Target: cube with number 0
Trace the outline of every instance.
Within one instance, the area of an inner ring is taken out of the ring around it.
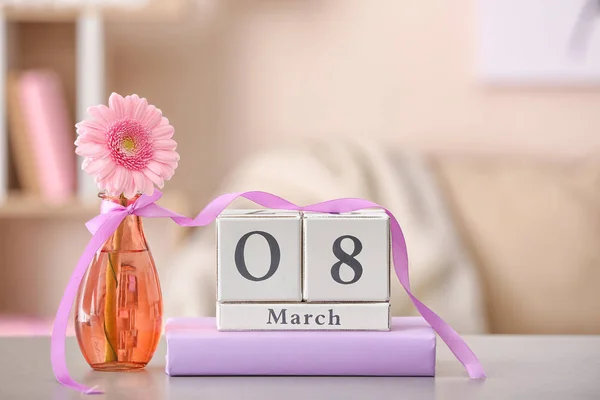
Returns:
[[[276,301],[300,302],[302,300],[301,281],[302,268],[301,261],[301,213],[292,211],[258,210],[226,210],[217,219],[217,301],[221,302]]]
[[[388,302],[390,294],[390,261],[389,216],[382,210],[363,210],[354,212],[338,214],[305,213],[303,220],[303,261],[304,265],[303,300],[310,302],[336,302],[341,301],[364,302]]]

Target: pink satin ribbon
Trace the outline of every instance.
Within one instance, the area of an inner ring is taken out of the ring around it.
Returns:
[[[273,194],[257,191],[224,194],[214,199],[193,219],[174,213],[154,203],[163,196],[161,192],[155,191],[152,196],[143,195],[134,203],[126,207],[107,201],[102,202],[101,214],[89,221],[86,226],[93,235],[80,258],[65,290],[56,314],[51,341],[51,362],[56,379],[62,384],[87,394],[99,394],[104,392],[97,389],[88,387],[75,381],[70,375],[67,367],[65,349],[66,330],[71,308],[84,274],[96,253],[115,231],[122,221],[130,214],[148,218],[169,218],[181,226],[207,226],[236,198],[243,197],[265,208],[332,213],[348,212],[368,208],[381,208],[389,215],[391,223],[392,253],[395,271],[400,282],[418,311],[437,333],[467,370],[470,378],[484,378],[485,374],[480,361],[457,332],[453,329],[435,313],[419,300],[411,292],[408,269],[408,259],[405,241],[400,225],[390,211],[379,205],[367,200],[355,198],[338,199],[301,207]]]

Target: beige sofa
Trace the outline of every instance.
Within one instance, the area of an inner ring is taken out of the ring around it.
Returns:
[[[496,333],[600,333],[600,164],[592,159],[576,161],[557,161],[494,157],[439,157],[434,160],[437,174],[448,197],[465,241],[472,252],[480,270],[490,330]]]

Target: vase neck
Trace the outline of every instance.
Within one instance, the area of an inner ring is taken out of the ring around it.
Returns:
[[[112,236],[103,246],[103,251],[141,251],[148,250],[148,246],[145,237],[141,217],[134,215],[128,215],[119,226]],[[130,199],[123,197],[125,196],[116,197],[99,195],[104,200],[111,201],[126,207],[136,201],[140,196],[139,194]]]
[[[105,201],[109,201],[123,206],[126,207],[134,203],[141,195],[141,193],[138,194],[131,198],[126,198],[126,197],[122,195],[118,196],[110,196],[104,193],[99,193],[98,197],[104,200]]]

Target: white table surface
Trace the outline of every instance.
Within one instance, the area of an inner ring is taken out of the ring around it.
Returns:
[[[0,400],[33,399],[128,399],[132,400],[175,399],[261,400],[276,399],[294,400],[343,399],[555,399],[565,400],[586,399],[600,399],[600,336],[471,336],[466,339],[483,363],[489,378],[482,380],[470,380],[461,366],[442,342],[438,340],[437,376],[433,378],[372,377],[170,377],[164,373],[165,345],[163,340],[153,360],[145,371],[128,373],[97,372],[90,369],[81,356],[75,338],[69,338],[67,344],[69,364],[73,377],[89,385],[100,385],[107,393],[103,395],[84,396],[58,384],[52,374],[49,357],[49,338],[0,338]]]

